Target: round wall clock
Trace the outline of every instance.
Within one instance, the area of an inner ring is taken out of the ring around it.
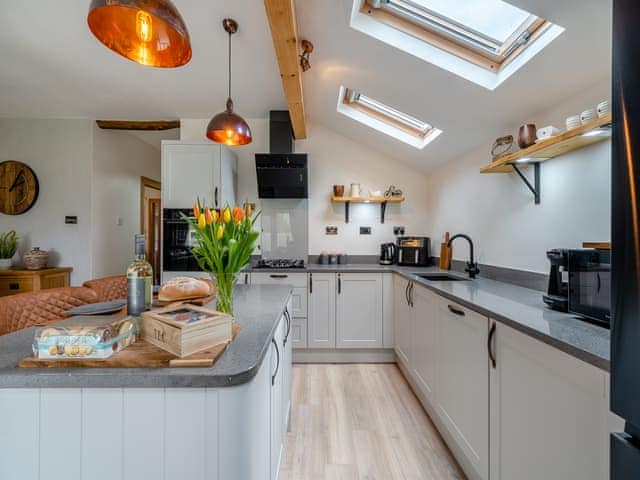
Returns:
[[[0,163],[0,212],[9,215],[18,215],[26,212],[34,205],[38,197],[39,189],[39,185],[37,177],[31,168],[27,165],[18,161],[8,160]]]

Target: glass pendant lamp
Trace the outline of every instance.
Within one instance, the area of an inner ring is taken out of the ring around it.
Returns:
[[[87,20],[90,29],[97,39],[110,49],[126,58],[143,65],[167,68],[172,68],[184,65],[190,61],[192,54],[188,30],[179,12],[170,0],[92,0]]]
[[[251,143],[252,139],[251,131],[246,121],[240,116],[234,113],[233,108],[233,101],[231,97],[231,35],[237,32],[238,26],[237,22],[231,19],[223,19],[223,26],[228,35],[229,40],[228,87],[228,98],[226,104],[226,110],[214,116],[209,123],[207,128],[206,137],[215,142],[231,146],[245,145]]]

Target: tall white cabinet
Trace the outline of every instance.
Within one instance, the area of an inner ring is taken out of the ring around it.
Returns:
[[[172,141],[167,140],[162,142],[162,196],[163,208],[190,208],[197,198],[214,207],[222,207],[235,204],[237,200],[237,158],[234,152],[227,147],[210,142],[194,142]]]

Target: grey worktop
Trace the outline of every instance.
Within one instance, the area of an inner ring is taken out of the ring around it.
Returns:
[[[482,273],[474,280],[458,282],[436,281],[428,281],[418,277],[415,273],[448,273],[464,277],[464,273],[446,272],[435,267],[408,267],[395,265],[385,266],[373,264],[319,265],[310,264],[304,269],[277,270],[286,273],[304,272],[369,273],[392,272],[423,286],[450,300],[520,331],[571,355],[604,370],[609,371],[610,345],[610,331],[579,319],[572,315],[554,311],[546,307],[542,300],[543,292],[522,287],[507,283],[482,278]],[[270,269],[251,269],[252,272],[275,272]]]
[[[236,320],[243,329],[211,368],[109,368],[55,369],[51,368],[35,369],[17,368],[18,361],[30,355],[34,329],[30,328],[0,337],[0,388],[76,387],[223,387],[243,384],[252,379],[260,367],[270,346],[272,337],[291,293],[291,286],[261,285],[250,286],[238,285],[235,292],[234,307]]]

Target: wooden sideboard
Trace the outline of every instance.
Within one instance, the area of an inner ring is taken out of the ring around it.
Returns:
[[[0,296],[5,296],[34,291],[62,287],[68,287],[70,284],[70,277],[71,267],[62,267],[58,268],[49,268],[38,270],[24,270],[18,269],[0,270]]]

